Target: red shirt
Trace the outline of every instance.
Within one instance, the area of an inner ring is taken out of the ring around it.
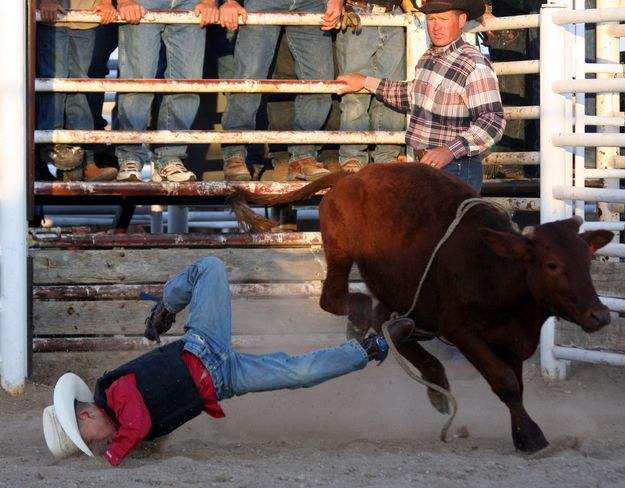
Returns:
[[[105,392],[108,406],[114,411],[118,422],[116,426],[117,430],[112,442],[103,456],[111,465],[119,465],[126,455],[149,433],[151,426],[150,414],[137,387],[134,372],[117,378]],[[216,418],[222,418],[226,416],[217,400],[216,392],[210,375],[198,357],[188,351],[184,351],[182,357],[198,389],[200,395],[204,402],[204,412]],[[105,410],[99,409],[106,414]]]

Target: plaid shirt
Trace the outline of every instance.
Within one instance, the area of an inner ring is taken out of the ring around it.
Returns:
[[[496,76],[489,61],[476,49],[461,37],[445,47],[432,46],[424,53],[417,65],[414,81],[397,81],[381,79],[375,94],[388,105],[398,110],[411,113],[406,136],[406,143],[416,149],[448,146],[456,159],[467,156],[475,156],[486,151],[502,137],[505,126],[504,114]]]

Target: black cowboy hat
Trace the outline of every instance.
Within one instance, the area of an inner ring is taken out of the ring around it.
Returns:
[[[472,20],[482,16],[485,11],[485,5],[483,0],[427,0],[423,6],[418,9],[425,14],[439,13],[451,10],[459,10],[467,14],[467,20]]]

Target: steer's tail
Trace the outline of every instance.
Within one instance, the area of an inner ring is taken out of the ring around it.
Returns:
[[[334,187],[338,181],[351,174],[346,172],[337,172],[325,176],[299,189],[283,194],[274,195],[253,193],[245,189],[237,189],[231,197],[231,203],[233,211],[240,225],[248,231],[255,232],[267,232],[279,224],[275,220],[264,218],[257,214],[249,207],[247,202],[273,206],[291,203],[309,198],[322,190]]]

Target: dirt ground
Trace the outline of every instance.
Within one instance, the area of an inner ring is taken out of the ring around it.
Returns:
[[[52,387],[57,377],[68,369],[82,374],[91,385],[101,370],[111,368],[127,358],[117,352],[96,360],[94,354],[73,357],[37,354],[33,377],[22,397],[12,397],[0,391],[0,487],[86,487],[90,486],[155,487],[215,486],[220,487],[433,487],[438,488],[467,487],[485,488],[516,487],[625,487],[625,369],[585,365],[575,367],[569,381],[550,384],[541,379],[536,361],[526,363],[526,407],[553,445],[549,450],[533,457],[517,453],[512,445],[507,411],[471,366],[450,358],[444,361],[460,408],[448,444],[437,438],[445,419],[429,405],[424,387],[415,383],[390,359],[378,368],[373,363],[364,370],[308,390],[261,393],[224,401],[227,418],[218,421],[202,415],[159,442],[144,443],[116,469],[99,458],[77,457],[60,461],[53,460],[46,447],[41,428],[41,410],[52,401]]]

